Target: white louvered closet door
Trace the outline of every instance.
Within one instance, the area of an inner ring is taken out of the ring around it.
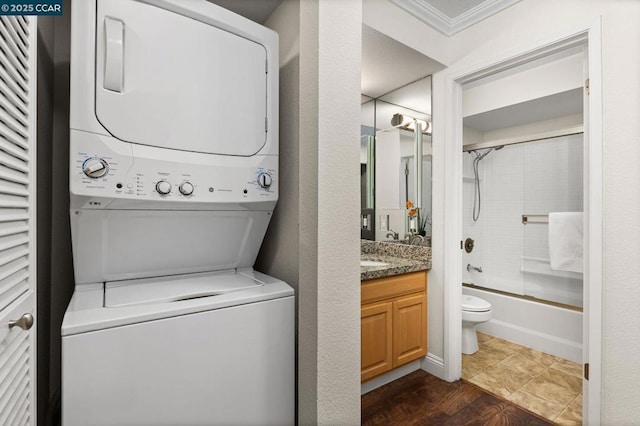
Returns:
[[[32,425],[36,424],[35,326],[29,329],[28,313],[35,317],[36,296],[35,221],[35,182],[36,152],[35,135],[36,21],[35,17],[1,16],[0,21],[0,425]],[[11,321],[18,321],[18,325],[10,326]]]

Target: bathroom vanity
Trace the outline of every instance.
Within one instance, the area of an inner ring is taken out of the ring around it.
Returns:
[[[420,247],[397,244],[363,242],[361,266],[361,381],[364,382],[424,356],[427,352],[427,272],[431,263],[431,247]]]

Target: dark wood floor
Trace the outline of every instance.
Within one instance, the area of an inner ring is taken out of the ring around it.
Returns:
[[[462,380],[452,383],[441,380],[421,370],[419,370],[362,396],[362,425],[456,425],[549,425],[553,424],[530,413],[505,400],[496,397],[469,383]]]

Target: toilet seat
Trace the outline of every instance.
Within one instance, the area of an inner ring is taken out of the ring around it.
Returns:
[[[466,295],[462,295],[462,310],[470,312],[486,312],[491,310],[491,304],[485,300],[474,296]]]

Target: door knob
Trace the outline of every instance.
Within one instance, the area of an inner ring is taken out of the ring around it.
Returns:
[[[9,321],[8,326],[9,324],[9,328],[14,328],[12,327],[17,326],[25,330],[29,330],[33,325],[34,321],[34,317],[29,313],[24,313],[21,318],[17,320],[13,320]]]

